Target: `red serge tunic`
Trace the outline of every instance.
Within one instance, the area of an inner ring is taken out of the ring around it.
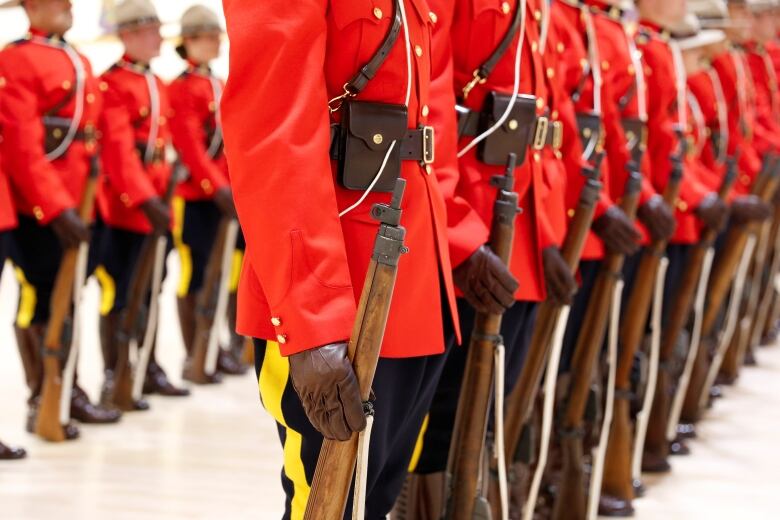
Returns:
[[[239,290],[238,331],[245,335],[278,340],[284,356],[350,337],[356,310],[378,227],[369,214],[372,203],[389,201],[389,194],[370,194],[358,208],[339,219],[339,212],[354,204],[364,193],[340,187],[329,155],[330,123],[328,100],[342,94],[344,85],[373,56],[388,32],[393,12],[392,0],[314,0],[300,3],[287,0],[224,0],[224,6],[231,45],[229,77],[222,104],[225,145],[234,197],[247,246]],[[402,257],[381,355],[385,357],[409,357],[441,353],[444,349],[441,294],[446,294],[453,320],[457,324],[447,238],[447,206],[436,176],[417,162],[403,161],[402,176],[407,182],[402,219],[410,252]],[[409,129],[427,124],[430,108],[431,30],[436,18],[425,0],[403,0],[410,42],[411,96],[408,105]],[[407,60],[403,32],[380,69],[357,99],[403,105],[407,89]]]
[[[746,101],[746,90],[745,65],[737,51],[729,51],[718,55],[711,64],[717,73],[722,86],[725,98],[728,103],[728,127],[729,133],[728,154],[733,156],[739,149],[739,174],[734,189],[739,194],[746,194],[750,192],[753,181],[761,170],[761,159],[754,144],[753,135],[745,131],[753,125],[754,115],[752,109]]]
[[[104,109],[101,115],[101,152],[105,175],[98,189],[98,205],[102,218],[110,226],[139,233],[151,233],[151,226],[140,207],[143,202],[164,194],[171,174],[171,168],[165,157],[165,148],[171,139],[168,119],[170,114],[167,91],[161,80],[152,74],[147,65],[134,62],[126,56],[101,76],[100,87],[104,94]]]
[[[561,242],[563,232],[553,221],[565,222],[565,216],[562,205],[556,209],[549,207],[552,190],[557,187],[559,194],[565,191],[565,177],[544,167],[548,152],[552,158],[552,150],[548,147],[540,153],[529,150],[525,162],[515,170],[515,190],[519,195],[523,213],[517,217],[515,239],[510,268],[521,284],[515,296],[518,301],[540,301],[546,298],[541,260],[541,249]],[[458,0],[454,3],[436,0],[434,4],[441,23],[449,28],[449,32],[443,32],[442,38],[449,36],[453,59],[453,81],[448,88],[460,96],[463,88],[473,77],[473,73],[493,52],[506,33],[515,15],[514,7],[508,3],[497,1]],[[478,160],[475,148],[460,157],[456,167],[453,153],[447,170],[452,171],[457,167],[459,174],[456,190],[456,195],[465,200],[486,227],[491,223],[496,190],[489,184],[492,176],[502,173],[502,168],[487,165]],[[543,58],[539,52],[539,35],[536,21],[541,14],[533,0],[527,4],[525,41],[522,50],[519,94],[534,94],[537,98],[537,114],[550,116],[550,97],[545,83]],[[519,32],[486,82],[476,85],[462,104],[471,110],[480,111],[490,90],[511,95],[514,85],[514,74]],[[469,219],[460,223],[450,222],[450,238],[456,245],[462,242],[473,246],[473,221]],[[462,150],[474,138],[464,137],[456,146]],[[451,105],[440,111],[454,109]],[[450,103],[455,98],[450,94]]]
[[[77,128],[79,134],[94,130],[100,109],[100,99],[97,83],[87,59],[79,55],[60,38],[49,36],[32,28],[30,34],[24,39],[10,45],[0,52],[0,127],[3,135],[0,151],[2,158],[2,168],[9,181],[13,203],[20,214],[34,217],[44,226],[65,210],[77,207],[81,199],[90,165],[90,158],[95,154],[95,144],[80,138],[75,139],[58,158],[48,157],[44,148],[44,115],[70,121],[78,117]],[[77,80],[76,61],[84,71],[83,82]]]
[[[222,82],[213,76],[208,66],[197,66],[190,63],[188,69],[168,86],[172,113],[170,121],[173,143],[183,164],[187,167],[190,176],[178,185],[177,192],[186,200],[191,201],[212,199],[215,191],[228,185],[227,162],[222,149],[222,130],[218,110],[218,98],[223,88]]]
[[[7,178],[0,168],[0,232],[12,229],[17,225],[17,218],[10,191]]]
[[[668,35],[655,26],[644,22],[637,39],[645,64],[648,89],[652,94],[648,96],[648,148],[646,156],[649,158],[651,182],[658,193],[663,193],[668,182],[672,167],[670,157],[679,151],[679,141],[674,128],[682,122],[687,128],[688,123],[687,108],[683,106],[682,117],[678,108],[677,74],[672,50],[668,41]],[[675,209],[675,215],[678,225],[671,243],[691,243],[698,240],[695,209],[710,191],[699,179],[698,172],[684,165],[679,197]],[[683,90],[682,99],[685,104],[685,94]]]

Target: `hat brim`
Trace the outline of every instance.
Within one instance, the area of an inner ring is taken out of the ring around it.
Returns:
[[[21,7],[22,5],[22,0],[7,0],[7,1],[0,3],[0,9],[10,8],[17,7]]]
[[[225,34],[225,30],[221,26],[217,25],[199,25],[201,26],[181,28],[180,35],[182,38],[196,36],[204,34],[218,33],[219,35]]]
[[[721,29],[738,28],[747,26],[748,24],[743,23],[739,23],[731,19],[727,18],[714,18],[710,19],[704,18],[699,18],[700,24],[703,29]]]
[[[158,17],[148,17],[135,20],[133,20],[116,24],[113,30],[115,34],[128,31],[132,31],[153,25],[162,26],[162,23]]]
[[[699,32],[695,35],[677,40],[677,44],[681,51],[689,50],[723,42],[726,40],[726,36],[723,31],[710,29],[699,31]]]

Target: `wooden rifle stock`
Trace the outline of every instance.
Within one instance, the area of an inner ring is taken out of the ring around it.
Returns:
[[[392,299],[400,256],[407,252],[404,241],[406,231],[400,224],[402,199],[406,180],[398,179],[390,205],[376,203],[372,209],[372,217],[381,222],[366,276],[348,349],[348,354],[353,366],[360,388],[362,401],[368,402]],[[354,433],[349,441],[324,440],[320,452],[304,517],[305,520],[342,520],[357,459],[359,434]]]
[[[133,273],[128,288],[128,303],[122,314],[119,330],[117,332],[117,363],[114,373],[114,387],[111,400],[116,407],[123,411],[135,411],[135,401],[133,397],[133,374],[130,358],[130,352],[131,342],[142,336],[146,324],[140,323],[145,314],[144,309],[149,292],[153,284],[152,280],[159,239],[165,236],[166,231],[155,230],[144,238],[137,262],[133,269]],[[170,207],[178,177],[179,163],[174,166],[163,199],[167,206]],[[153,293],[150,298],[158,298]]]
[[[582,464],[583,438],[580,434],[594,368],[603,344],[609,319],[612,299],[617,281],[621,278],[624,255],[609,252],[603,262],[593,288],[578,336],[570,371],[571,382],[568,389],[564,421],[562,425],[561,442],[563,465],[558,492],[553,510],[553,518],[584,518],[586,507],[584,477]],[[638,165],[632,163],[629,167],[629,176],[620,207],[633,222],[636,216],[641,188],[641,175],[638,171]]]
[[[756,228],[755,223],[749,222],[745,223],[733,224],[728,231],[723,247],[716,258],[707,295],[707,305],[703,319],[702,332],[702,337],[711,336],[720,309],[728,293],[748,237]],[[764,170],[756,180],[752,193],[758,196],[765,202],[770,202],[778,186],[778,170],[773,162],[771,167]]]
[[[497,346],[502,342],[501,333],[502,314],[481,313],[477,314],[471,337],[451,442],[447,471],[448,479],[448,495],[445,517],[449,519],[465,520],[473,517],[478,491],[478,484],[484,459],[484,450],[494,379],[494,353]],[[498,188],[494,208],[489,247],[508,267],[511,256],[515,232],[515,217],[520,212],[517,194],[513,191],[516,154],[510,154],[504,176],[495,176],[491,183]]]
[[[733,283],[748,237],[753,230],[752,223],[734,223],[728,228],[723,246],[717,253],[710,277],[707,293],[701,333],[702,342],[712,345],[718,316]],[[700,348],[696,360],[684,401],[681,413],[681,421],[694,424],[700,417],[699,399],[705,385],[710,361],[710,355],[705,348]],[[765,201],[770,201],[778,185],[778,170],[773,160],[768,160],[752,186],[751,193],[758,196]]]
[[[79,248],[75,247],[63,251],[50,302],[50,316],[44,337],[43,370],[43,378],[41,396],[35,426],[35,433],[47,441],[60,442],[65,440],[65,432],[60,420],[60,408],[62,389],[61,360],[64,354],[63,344],[65,324],[71,312],[73,297],[73,286],[76,275],[76,267]],[[98,159],[94,155],[90,160],[89,175],[84,188],[79,209],[79,216],[84,223],[88,223],[92,220],[98,172]]]
[[[546,363],[550,352],[552,337],[562,306],[547,300],[540,305],[529,349],[518,380],[506,403],[505,435],[506,461],[515,461],[523,429],[530,417]],[[599,178],[599,169],[603,154],[598,153],[593,168],[585,168],[586,181],[582,188],[577,206],[562,246],[562,256],[573,272],[577,271],[587,235],[591,226],[596,205],[601,189]]]
[[[634,496],[632,481],[632,431],[629,405],[630,375],[635,355],[639,348],[646,329],[647,321],[653,297],[657,272],[667,246],[667,240],[654,240],[642,253],[626,308],[623,313],[624,319],[620,328],[620,347],[616,371],[614,408],[605,458],[604,476],[602,486],[603,492],[629,502]],[[680,150],[672,158],[672,171],[664,193],[664,200],[669,207],[674,208],[678,199],[683,171],[683,162],[686,152],[684,143],[681,139]]]
[[[708,250],[712,247],[717,237],[718,229],[705,228],[698,243],[694,245],[688,255],[684,272],[667,316],[662,333],[655,393],[645,441],[645,450],[665,459],[669,454],[669,442],[667,438],[667,429],[670,416],[671,399],[673,390],[673,376],[670,366],[680,334],[686,325],[693,309],[695,298]],[[727,159],[726,174],[718,192],[718,198],[725,201],[737,177],[737,157]]]
[[[193,346],[193,354],[187,369],[187,378],[193,382],[202,384],[210,381],[211,374],[207,374],[205,368],[210,332],[215,323],[217,302],[219,294],[221,279],[222,261],[229,220],[228,218],[221,218],[217,233],[206,268],[203,287],[196,298],[196,325]]]

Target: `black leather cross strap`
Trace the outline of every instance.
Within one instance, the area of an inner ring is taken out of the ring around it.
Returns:
[[[435,158],[434,149],[434,131],[433,127],[428,126],[415,129],[408,129],[399,145],[402,160],[406,160],[417,161],[426,164],[431,164]],[[330,158],[335,161],[340,161],[342,158],[339,153],[342,128],[339,124],[331,124]]]
[[[473,88],[473,86],[489,77],[508,49],[515,36],[521,27],[523,20],[522,0],[516,0],[515,5],[515,15],[511,25],[497,47],[489,57],[479,68],[474,71],[474,77],[468,85],[463,90],[464,97],[468,96],[468,92]]]
[[[355,76],[344,85],[345,92],[347,92],[354,96],[364,90],[368,83],[376,74],[389,55],[399,36],[402,23],[401,11],[399,6],[399,2],[404,0],[395,0],[393,3],[394,6],[393,19],[391,26],[382,44],[368,63],[361,68]]]

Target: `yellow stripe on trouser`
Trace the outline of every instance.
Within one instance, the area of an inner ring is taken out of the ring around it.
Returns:
[[[243,261],[244,253],[240,250],[236,250],[233,255],[229,287],[230,292],[233,293],[237,292]]]
[[[172,203],[174,220],[174,225],[172,233],[174,245],[177,250],[181,264],[180,271],[180,278],[177,290],[177,296],[182,298],[188,295],[192,276],[192,259],[191,248],[183,242],[183,232],[186,202],[182,197],[175,197]]]
[[[95,275],[101,288],[100,313],[103,316],[108,315],[114,308],[116,297],[116,285],[114,279],[101,264],[95,271]]]
[[[264,406],[277,422],[286,429],[286,434],[284,446],[284,470],[286,475],[293,483],[294,492],[291,503],[291,520],[299,520],[303,518],[310,491],[310,487],[306,479],[304,465],[301,457],[302,435],[296,431],[287,426],[282,409],[282,397],[289,378],[289,361],[280,354],[279,343],[268,341],[261,371],[258,379],[260,395]]]
[[[424,444],[424,438],[427,431],[429,420],[429,416],[427,413],[423,421],[415,446],[410,463],[409,462],[408,471],[409,473],[413,473],[416,469],[423,450]]]
[[[37,295],[35,287],[27,281],[26,276],[20,267],[15,267],[15,273],[20,286],[20,291],[19,304],[16,319],[16,325],[24,330],[29,327],[34,317],[37,300]]]

